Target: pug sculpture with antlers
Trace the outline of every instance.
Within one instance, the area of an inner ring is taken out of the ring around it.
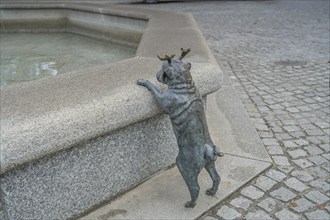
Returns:
[[[204,166],[213,181],[212,187],[206,190],[206,194],[213,195],[217,192],[220,181],[220,177],[216,169],[215,162],[218,156],[222,156],[222,153],[216,151],[216,148],[211,139],[208,128],[206,118],[203,100],[194,84],[191,74],[190,75],[191,64],[181,61],[190,51],[190,49],[181,49],[181,56],[177,59],[173,59],[176,55],[165,55],[164,59],[157,55],[160,60],[164,61],[160,71],[156,75],[157,80],[162,83],[167,84],[167,91],[161,91],[153,84],[150,81],[141,79],[137,81],[137,85],[145,86],[153,95],[164,112],[169,115],[179,148],[179,152],[176,160],[176,164],[190,192],[191,200],[186,203],[184,207],[191,208],[195,207],[200,189],[198,182],[198,176]]]

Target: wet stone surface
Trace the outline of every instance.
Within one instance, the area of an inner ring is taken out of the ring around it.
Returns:
[[[329,1],[223,1],[172,3],[147,6],[155,9],[177,11],[192,12],[212,51],[218,59],[220,66],[229,76],[236,91],[239,95],[264,145],[274,162],[274,166],[255,180],[201,217],[208,219],[238,219],[242,218],[283,219],[329,219],[330,194],[329,185],[329,122],[330,118],[329,97]]]

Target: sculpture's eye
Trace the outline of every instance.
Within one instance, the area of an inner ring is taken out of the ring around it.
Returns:
[[[167,68],[165,71],[166,76],[170,78],[171,78],[172,74],[172,72],[170,68]]]

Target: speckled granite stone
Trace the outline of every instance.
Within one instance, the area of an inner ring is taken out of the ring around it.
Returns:
[[[1,186],[9,219],[65,219],[90,208],[106,200],[146,178],[157,171],[174,163],[177,152],[177,145],[172,131],[170,122],[164,115],[155,119],[150,119],[117,131],[113,133],[79,145],[50,157],[16,170],[6,173],[1,180]]]

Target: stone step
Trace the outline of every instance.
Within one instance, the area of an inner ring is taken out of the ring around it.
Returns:
[[[199,176],[199,182],[201,190],[197,204],[193,209],[188,209],[184,207],[185,202],[190,199],[189,192],[176,166],[160,173],[154,176],[146,182],[106,205],[96,210],[81,218],[81,220],[100,219],[194,219],[200,216],[226,198],[270,166],[270,163],[226,154],[217,160],[216,165],[222,179],[219,190],[214,196],[209,196],[205,194],[206,189],[212,185],[212,181],[204,169]]]

